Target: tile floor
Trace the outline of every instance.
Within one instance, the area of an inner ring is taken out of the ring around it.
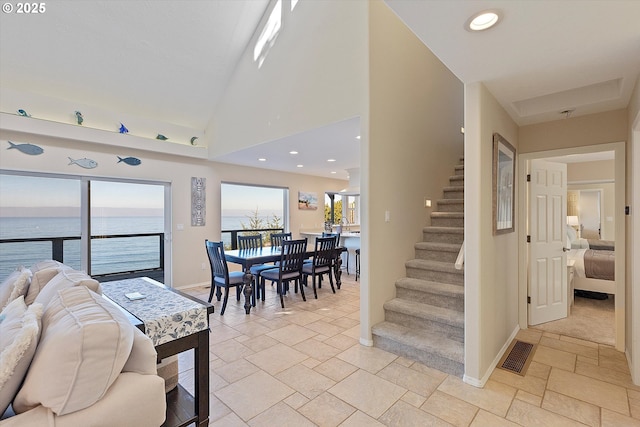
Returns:
[[[210,426],[502,426],[640,426],[640,387],[632,384],[624,355],[608,346],[532,329],[521,331],[517,338],[539,344],[533,360],[524,377],[497,368],[483,389],[464,384],[460,379],[379,349],[359,345],[359,286],[351,276],[343,275],[343,287],[334,296],[328,286],[319,290],[318,299],[309,298],[304,303],[298,293],[285,296],[285,310],[281,309],[275,293],[267,286],[267,299],[246,315],[241,303],[236,302],[233,290],[224,316],[219,315],[220,303],[215,301],[215,311],[210,320]],[[192,355],[183,355],[180,359],[180,383],[193,393]],[[209,290],[203,287],[187,290],[191,294],[206,300]]]

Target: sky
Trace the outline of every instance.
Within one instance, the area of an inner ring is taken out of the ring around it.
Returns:
[[[282,215],[283,209],[283,188],[259,187],[242,185],[228,184],[223,183],[221,186],[221,191],[222,211],[223,215],[243,215],[251,213],[257,208],[260,214],[265,215],[270,215],[274,213]]]
[[[0,208],[15,207],[61,207],[79,207],[81,202],[81,180],[73,179],[36,177],[2,174],[0,178]],[[164,209],[164,189],[163,185],[157,185],[111,182],[95,180],[91,181],[92,207],[97,208],[155,209]]]

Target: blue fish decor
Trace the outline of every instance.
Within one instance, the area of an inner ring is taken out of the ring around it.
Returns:
[[[83,116],[81,112],[79,111],[75,111],[75,114],[78,126],[83,124]]]
[[[196,140],[199,138],[196,136],[195,136],[190,139],[191,146],[192,145],[197,145],[197,144]]]
[[[10,141],[6,141],[11,145],[6,149],[16,149],[21,152],[25,154],[32,155],[38,155],[43,153],[45,151],[41,147],[31,144],[27,143],[23,144],[15,144]]]
[[[136,166],[141,164],[141,160],[137,158],[133,157],[129,157],[123,158],[119,156],[117,156],[119,160],[118,161],[117,163],[123,162],[127,164],[132,166]]]
[[[156,137],[156,139],[161,140],[167,140],[169,139],[165,136],[161,134],[158,134]]]
[[[92,169],[98,166],[97,162],[91,159],[86,158],[80,159],[75,160],[70,157],[68,157],[70,161],[69,165],[75,164],[86,169]]]
[[[20,116],[27,117],[31,117],[31,115],[27,113],[24,109],[21,109],[17,110],[17,111]]]
[[[129,131],[125,126],[124,124],[120,123],[119,133],[124,134],[128,133]]]

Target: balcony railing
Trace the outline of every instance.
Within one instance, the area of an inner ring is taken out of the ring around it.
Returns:
[[[262,234],[263,246],[270,246],[270,235],[274,233],[280,233],[284,232],[284,228],[269,228],[265,229],[244,229],[222,230],[221,235],[223,241],[226,249],[237,249],[237,241],[238,235],[249,235]]]
[[[164,258],[165,254],[164,239],[164,233],[139,233],[135,234],[101,235],[91,236],[91,253],[89,265],[89,274],[98,280],[106,278],[113,280],[147,275],[163,282],[164,272]],[[0,276],[4,276],[18,265],[27,265],[47,258],[56,260],[80,269],[81,251],[79,243],[81,236],[57,236],[50,237],[0,239]],[[69,245],[64,242],[78,242],[78,245]],[[45,248],[41,247],[37,243],[45,243]],[[46,246],[50,246],[50,251],[46,250]]]

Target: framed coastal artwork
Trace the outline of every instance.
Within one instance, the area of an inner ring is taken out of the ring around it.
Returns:
[[[299,191],[298,196],[298,206],[299,210],[318,210],[318,198],[317,193],[313,192],[307,192]]]
[[[515,163],[516,150],[507,140],[498,133],[493,133],[493,235],[509,233],[515,231],[514,222],[515,198]]]

